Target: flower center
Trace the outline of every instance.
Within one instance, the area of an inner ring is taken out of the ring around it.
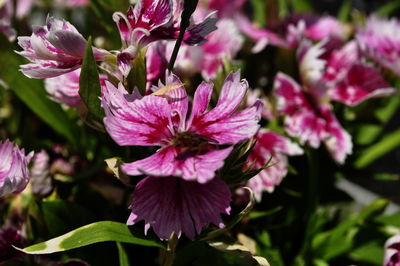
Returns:
[[[186,131],[188,132],[180,132],[175,134],[172,140],[172,143],[175,147],[180,148],[184,150],[201,150],[207,147],[209,143],[211,140],[208,138],[197,134],[192,132]]]

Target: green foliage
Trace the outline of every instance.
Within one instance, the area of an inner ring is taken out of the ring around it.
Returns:
[[[127,253],[123,246],[120,242],[116,242],[117,248],[118,248],[119,260],[119,266],[129,266],[129,258]]]
[[[130,230],[127,225],[121,223],[109,221],[103,221],[99,222],[96,222],[79,228],[60,236],[41,243],[30,246],[19,250],[28,254],[47,254],[69,250],[105,241],[116,241],[122,243],[129,243],[139,245],[164,248],[164,245],[158,241],[150,239],[134,232]]]
[[[396,10],[400,8],[400,1],[398,0],[393,0],[395,1],[391,1],[380,7],[375,13],[380,16],[389,16],[393,14]]]
[[[390,133],[386,135],[378,142],[377,143],[370,146],[363,151],[357,160],[356,159],[355,166],[358,168],[363,168],[382,156],[398,147],[400,147],[400,130],[396,130],[396,131]]]
[[[129,91],[133,91],[133,87],[137,87],[142,95],[145,95],[146,89],[146,61],[145,59],[146,49],[141,49],[143,50],[139,50],[137,57],[131,62],[132,64],[132,68],[127,78]]]
[[[99,98],[101,95],[101,88],[97,66],[95,59],[93,55],[92,44],[92,40],[90,36],[87,43],[87,44],[80,75],[79,87],[79,94],[88,109],[89,113],[96,119],[101,121],[104,116],[104,111],[101,107]]]

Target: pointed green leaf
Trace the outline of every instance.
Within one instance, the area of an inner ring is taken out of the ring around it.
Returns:
[[[80,84],[79,93],[82,99],[89,111],[96,119],[101,120],[104,116],[104,110],[101,108],[100,103],[101,87],[99,78],[99,74],[97,70],[97,65],[93,54],[91,37],[89,37],[87,44],[80,75],[80,79],[79,84]]]
[[[400,146],[400,130],[397,130],[391,133],[390,133],[383,137],[380,141],[375,144],[370,146],[361,153],[360,157],[356,160],[355,165],[355,167],[360,168],[362,168],[368,165],[373,162],[380,157]]]
[[[150,239],[137,233],[133,233],[126,224],[110,221],[102,221],[100,222],[96,222],[79,228],[60,236],[41,243],[36,244],[19,250],[28,254],[47,254],[69,250],[89,245],[100,242],[109,241],[115,241],[123,243],[128,243],[146,246],[165,248],[163,244],[159,241]]]
[[[378,15],[383,17],[392,15],[396,10],[400,8],[400,1],[398,0],[396,1],[391,1],[384,5],[379,8],[375,13]]]
[[[145,95],[146,85],[146,63],[145,59],[146,49],[140,49],[137,56],[131,63],[132,63],[132,68],[127,78],[129,90],[132,91],[134,87],[137,87],[142,95]]]

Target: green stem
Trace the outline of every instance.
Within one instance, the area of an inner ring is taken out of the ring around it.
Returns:
[[[162,252],[161,257],[161,265],[164,266],[172,266],[175,258],[175,254],[176,248],[177,245],[179,240],[175,233],[173,233],[168,241],[167,250],[162,249],[161,252]]]
[[[192,14],[195,10],[198,2],[198,0],[185,0],[184,3],[184,9],[181,16],[180,30],[178,38],[175,44],[174,49],[169,62],[168,67],[168,71],[172,71],[175,62],[181,45],[184,37],[184,34],[187,28],[190,24],[190,18]]]
[[[308,163],[308,175],[306,191],[305,197],[306,203],[305,208],[304,219],[305,233],[304,231],[303,242],[301,248],[298,255],[295,260],[295,263],[299,264],[312,265],[312,257],[310,253],[310,249],[313,235],[313,229],[315,222],[315,211],[316,211],[319,199],[318,186],[319,171],[318,166],[318,157],[315,150],[309,149],[306,152]]]

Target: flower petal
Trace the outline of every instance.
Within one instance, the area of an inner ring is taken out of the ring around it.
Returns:
[[[373,67],[365,64],[366,63],[359,63],[353,65],[348,71],[346,78],[332,89],[330,91],[330,97],[334,100],[345,103],[346,104],[352,106],[356,105],[365,100],[369,98],[388,96],[397,92],[397,90],[390,87],[390,84],[385,81],[382,77],[379,71]]]
[[[248,185],[253,189],[257,201],[261,201],[262,192],[265,191],[272,192],[277,184],[278,186],[287,173],[288,163],[287,155],[299,155],[303,154],[303,151],[296,143],[292,142],[287,138],[277,133],[261,128],[255,138],[256,144],[248,158],[248,161],[246,167],[252,166],[253,169],[258,169],[264,166],[272,156],[271,167],[263,170],[248,181]]]
[[[352,144],[351,137],[341,126],[332,112],[331,116],[327,118],[328,123],[326,131],[329,135],[324,141],[325,145],[332,156],[338,163],[343,164],[347,156],[352,153]]]
[[[205,37],[206,36],[210,33],[216,30],[217,28],[216,24],[219,18],[215,18],[211,17],[216,13],[212,12],[202,21],[196,24],[194,24],[188,27],[186,33],[185,32],[184,42],[189,45],[201,45],[208,41]]]
[[[86,40],[79,34],[70,31],[64,30],[59,30],[53,31],[48,32],[46,36],[49,41],[54,47],[63,52],[70,55],[78,57],[83,57],[85,52],[86,44]]]
[[[189,128],[192,123],[193,119],[196,119],[206,111],[208,107],[211,97],[213,90],[213,84],[211,83],[202,82],[197,88],[195,92],[193,102],[192,109],[188,122],[188,126]]]
[[[222,167],[225,160],[232,150],[232,147],[219,150],[212,150],[204,153],[192,152],[180,152],[173,147],[165,147],[154,154],[144,159],[122,165],[122,169],[129,175],[140,175],[145,174],[155,176],[172,176],[181,177],[186,180],[191,181],[196,181],[200,183],[205,183],[214,178],[215,174],[215,171]]]
[[[154,177],[150,176],[138,183],[133,194],[133,201],[130,207],[133,212],[127,222],[128,226],[140,220],[144,220],[147,227],[151,226],[156,234],[162,239],[168,239],[174,231],[179,238],[183,232],[189,238],[193,240],[196,234],[200,233],[203,227],[207,226],[211,223],[219,227],[223,227],[223,223],[219,213],[229,214],[230,210],[229,204],[231,199],[230,191],[227,185],[217,177],[205,184],[199,184],[196,182],[189,182],[178,178],[170,177]]]
[[[105,87],[104,85],[102,100],[102,105],[105,111],[106,115],[104,119],[104,123],[107,131],[118,145],[144,145],[142,146],[164,145],[171,137],[171,111],[167,102],[164,98],[156,96],[146,96],[139,100],[137,94],[129,94],[121,84],[117,89],[111,83],[107,82]]]

